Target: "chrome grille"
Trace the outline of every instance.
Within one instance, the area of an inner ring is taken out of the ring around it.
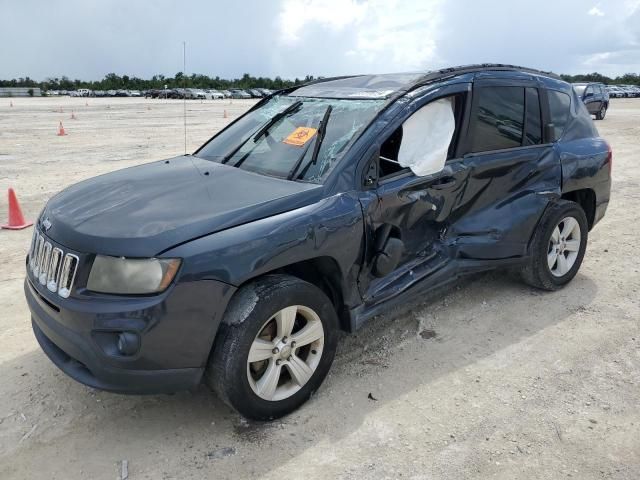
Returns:
[[[51,292],[55,292],[61,297],[66,298],[70,296],[79,262],[78,256],[70,253],[66,253],[58,247],[54,247],[44,236],[34,229],[34,233],[29,254],[29,267],[34,277],[41,285],[45,285]]]

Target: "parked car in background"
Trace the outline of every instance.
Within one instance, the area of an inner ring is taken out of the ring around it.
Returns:
[[[69,187],[51,198],[38,217],[26,262],[25,292],[35,337],[52,362],[72,378],[94,388],[127,393],[173,392],[207,383],[221,399],[246,417],[264,420],[284,416],[306,402],[321,385],[332,364],[341,330],[351,333],[376,316],[451,285],[462,276],[498,268],[518,269],[526,283],[544,290],[559,290],[576,276],[586,251],[589,232],[604,217],[610,198],[612,153],[570,85],[553,74],[513,66],[484,64],[411,74],[363,75],[322,80],[284,91],[245,113],[193,153],[101,175]],[[541,311],[562,297],[535,296],[530,303]]]
[[[258,89],[252,89],[248,90],[248,92],[251,96],[253,98],[261,98],[265,95]]]
[[[598,120],[602,120],[605,118],[607,110],[609,106],[609,94],[605,85],[601,83],[573,83],[572,85],[574,90],[585,105],[589,113],[596,116],[594,117]]]
[[[215,89],[207,89],[209,90],[205,90],[205,92],[207,96],[207,98],[212,99],[221,99],[225,98],[225,97],[223,93]]]
[[[140,91],[138,90],[129,90],[129,96],[134,97],[141,97],[142,95]]]
[[[220,91],[224,96],[224,98],[230,98],[232,95],[230,91],[228,90],[222,90]]]
[[[623,98],[626,96],[624,92],[616,86],[609,86],[608,85],[607,90],[609,93],[610,98]]]
[[[627,89],[630,93],[630,95],[632,98],[636,98],[640,97],[640,87],[639,87],[635,85],[629,85],[628,87],[627,85]]]
[[[618,85],[618,86],[621,90],[625,92],[627,98],[634,98],[640,96],[640,89],[632,85]]]
[[[231,98],[240,99],[250,99],[251,95],[247,92],[243,90],[239,89],[232,89],[231,92]]]

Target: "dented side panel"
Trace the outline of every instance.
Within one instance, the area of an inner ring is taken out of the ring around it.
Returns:
[[[467,187],[459,210],[461,217],[453,220],[444,241],[450,247],[452,256],[470,259],[503,259],[526,255],[528,243],[535,227],[549,201],[560,196],[561,166],[554,147],[551,144],[474,156],[465,159],[469,172]]]
[[[214,279],[237,286],[253,278],[299,262],[322,257],[328,258],[338,266],[341,278],[342,296],[346,306],[351,307],[360,303],[361,299],[357,291],[357,276],[364,250],[362,210],[355,195],[350,192],[326,198],[309,206],[258,220],[192,241],[168,251],[164,255],[185,258],[181,278],[185,281]]]

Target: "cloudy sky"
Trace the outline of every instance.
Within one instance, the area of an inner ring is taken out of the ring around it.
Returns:
[[[0,0],[0,78],[29,76],[38,80],[64,75],[74,78],[98,79],[110,72],[146,77],[159,73],[171,76],[182,69],[182,41],[187,41],[187,72],[232,78],[246,73],[291,78],[308,74],[325,76],[369,72],[414,71],[461,64],[489,62],[511,63],[563,73],[599,72],[610,75],[640,71],[640,0],[539,0],[535,1],[459,0],[245,0],[241,2],[155,0],[66,0],[59,2],[40,0]]]

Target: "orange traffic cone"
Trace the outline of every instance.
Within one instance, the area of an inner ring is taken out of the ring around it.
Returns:
[[[4,224],[0,226],[3,229],[17,230],[25,228],[34,224],[32,221],[26,221],[23,215],[18,201],[15,192],[12,187],[8,189],[9,213],[9,217],[8,224]]]
[[[77,118],[74,113],[72,109],[71,117],[69,118],[76,120]]]
[[[65,130],[63,126],[62,121],[60,121],[57,135],[60,136],[65,136],[66,134]]]
[[[223,118],[228,118],[227,110],[225,109],[224,108]]]

